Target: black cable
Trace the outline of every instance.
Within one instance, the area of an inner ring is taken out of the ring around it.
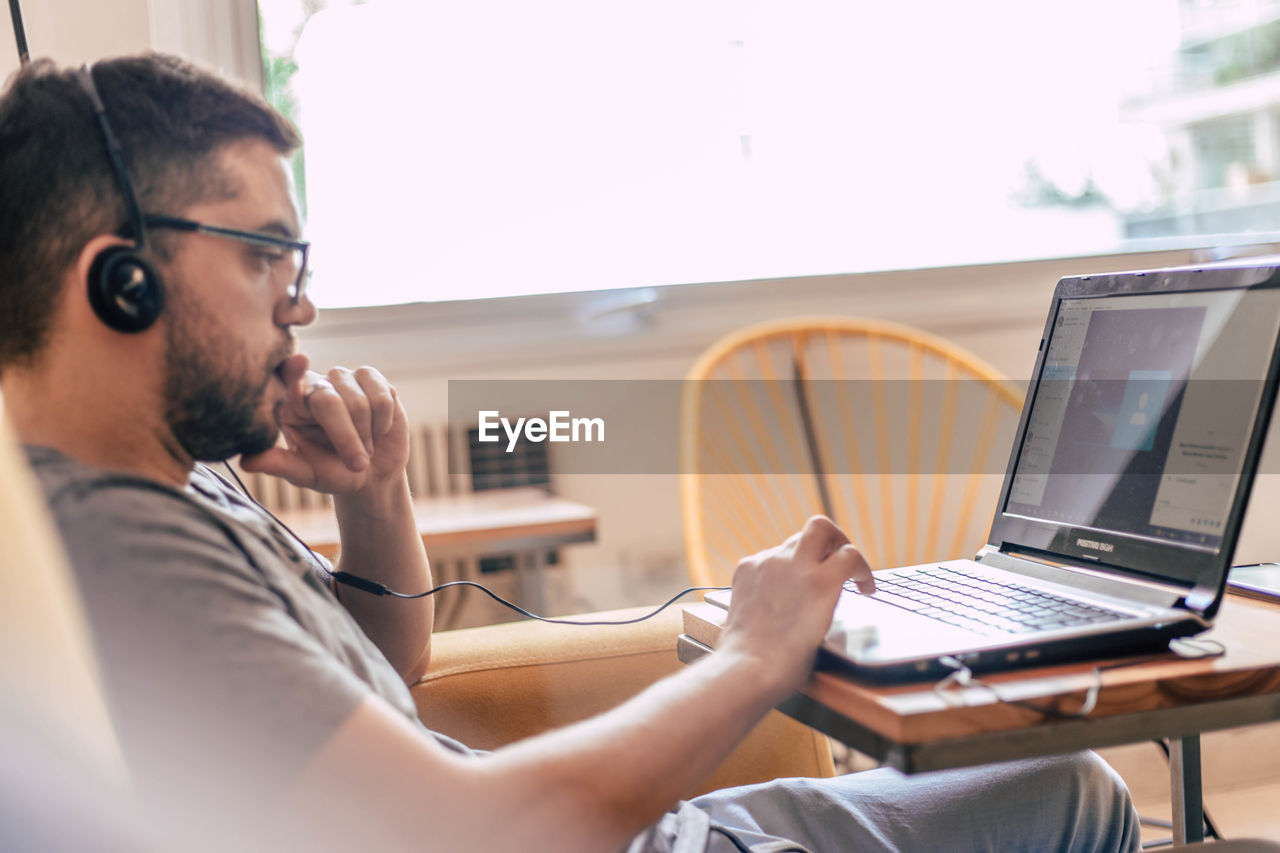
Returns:
[[[415,599],[430,596],[453,587],[474,587],[499,603],[529,618],[548,623],[587,626],[609,626],[633,624],[652,618],[689,593],[701,591],[726,591],[731,587],[688,587],[648,614],[625,620],[576,621],[544,617],[533,613],[503,598],[479,583],[463,580],[448,582],[420,593],[404,593],[393,590],[383,584],[343,571],[331,572],[332,580],[374,595],[410,599]],[[255,505],[269,516],[303,548],[314,556],[315,552],[291,529],[253,496],[229,462],[223,461],[224,465],[243,494]]]
[[[318,563],[322,563],[318,554],[289,527],[285,524],[253,495],[228,461],[224,460],[223,465],[234,480],[240,491],[244,496],[269,517],[309,554],[316,559]]]
[[[1102,672],[1170,659],[1167,654],[1151,654],[1093,667],[1094,683],[1087,690],[1081,708],[1074,711],[1062,711],[1053,706],[1027,700],[1010,699],[1001,695],[996,686],[974,675],[971,669],[952,656],[939,657],[939,662],[954,670],[934,685],[934,691],[942,692],[954,685],[966,686],[973,685],[986,689],[1002,703],[1026,709],[1056,719],[1074,719],[1088,717],[1093,711],[1102,687]],[[1202,638],[1178,638],[1170,641],[1169,651],[1179,659],[1190,660],[1220,657],[1226,654],[1226,647],[1217,640]]]
[[[29,50],[26,38],[21,9],[19,0],[11,0],[9,2],[14,33],[21,66],[30,62]]]
[[[503,598],[481,584],[469,580],[450,581],[420,593],[406,593],[395,591],[384,585],[343,571],[336,571],[332,576],[335,581],[375,595],[395,597],[405,599],[415,599],[433,595],[451,587],[472,587],[481,591],[497,602],[529,618],[554,624],[590,626],[607,626],[632,624],[652,618],[689,593],[701,591],[725,591],[731,587],[696,586],[686,588],[652,611],[642,616],[624,620],[577,621],[545,617],[533,613]]]

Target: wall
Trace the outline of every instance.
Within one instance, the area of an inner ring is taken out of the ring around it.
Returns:
[[[261,88],[261,71],[257,43],[257,8],[255,0],[49,0],[24,0],[22,7],[28,44],[32,58],[50,57],[63,64],[77,65],[109,56],[144,51],[150,49],[176,53],[254,87]],[[0,29],[0,79],[6,78],[19,67],[9,16],[4,14]]]
[[[33,57],[50,56],[65,64],[80,64],[110,53],[123,53],[141,51],[151,47],[149,0],[113,0],[109,3],[84,0],[24,0],[22,7],[28,44]],[[0,29],[0,36],[5,42],[0,48],[0,74],[6,77],[18,67],[9,14],[5,14]]]

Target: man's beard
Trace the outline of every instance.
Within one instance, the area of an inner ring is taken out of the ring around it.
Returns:
[[[271,354],[272,361],[253,370],[231,342],[235,336],[223,336],[207,324],[187,322],[189,317],[176,316],[168,328],[165,387],[167,423],[176,440],[192,459],[205,462],[225,460],[237,455],[260,453],[274,446],[280,430],[274,418],[260,416],[261,405],[275,366],[288,355]],[[177,305],[174,315],[183,311]]]

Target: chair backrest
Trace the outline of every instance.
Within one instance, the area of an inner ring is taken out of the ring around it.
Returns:
[[[79,597],[54,527],[28,466],[0,411],[0,589],[0,649],[0,716],[28,727],[77,756],[105,778],[124,782],[124,766],[104,701]]]
[[[681,413],[681,485],[687,559],[691,576],[697,584],[726,584],[739,558],[779,543],[817,512],[829,515],[847,531],[875,568],[973,555],[986,539],[1024,394],[978,357],[939,337],[898,324],[865,319],[815,317],[768,322],[732,333],[707,349],[687,375]]]
[[[124,761],[107,711],[80,599],[44,500],[0,410],[0,589],[0,732],[0,849],[38,852],[85,849],[116,853],[174,849],[173,845],[160,843],[151,821],[144,822],[131,795]]]

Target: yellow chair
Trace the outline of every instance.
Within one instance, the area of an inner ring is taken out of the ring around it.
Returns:
[[[493,748],[601,713],[633,696],[658,679],[685,667],[677,658],[676,641],[681,629],[681,608],[672,607],[650,620],[626,626],[584,628],[527,621],[441,632],[434,635],[430,670],[412,689],[423,723],[478,748]],[[836,772],[826,737],[776,710],[770,712],[690,796],[722,788],[795,776],[828,777]],[[612,620],[633,618],[652,609],[644,607],[570,618]],[[618,772],[617,768],[601,767],[601,773]]]
[[[815,513],[827,514],[845,529],[875,568],[973,555],[985,540],[1021,407],[1023,393],[985,362],[941,338],[900,324],[857,318],[808,317],[768,322],[731,333],[701,355],[686,378],[681,415],[681,487],[687,559],[692,580],[704,586],[727,583],[738,558],[781,542]]]
[[[0,849],[45,852],[79,849],[138,852],[175,849],[157,841],[128,794],[128,773],[102,691],[96,659],[73,578],[34,479],[0,411],[0,571],[0,649],[0,792]]]

